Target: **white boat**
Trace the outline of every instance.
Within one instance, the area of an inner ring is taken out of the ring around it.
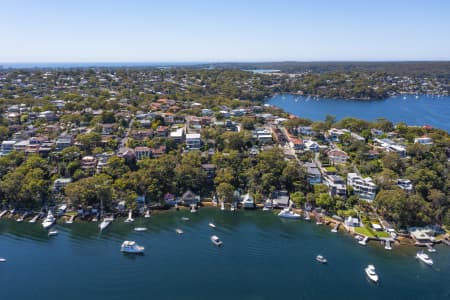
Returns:
[[[385,245],[384,249],[387,250],[392,250],[392,249],[391,245],[389,241],[385,241]]]
[[[32,219],[27,222],[31,223],[35,223],[40,216],[40,214],[36,214],[38,215],[35,215]]]
[[[295,213],[288,208],[284,208],[278,215],[279,217],[293,219],[299,219],[301,216],[299,214]]]
[[[151,214],[150,216],[150,210],[146,210],[144,217],[145,218],[150,218]]]
[[[140,246],[134,241],[124,241],[121,246],[121,252],[127,253],[131,253],[138,254],[143,253],[145,249],[144,247]]]
[[[191,219],[187,217],[182,217],[181,220],[185,221],[189,221]]]
[[[428,265],[433,265],[433,261],[427,254],[422,251],[416,254],[416,258]]]
[[[331,230],[332,233],[336,233],[339,231],[335,228],[334,228],[332,229]]]
[[[196,213],[197,211],[197,210],[195,206],[196,205],[191,205],[190,213],[191,212],[192,213]]]
[[[316,225],[322,225],[323,224],[321,220],[319,219],[320,220],[316,221]]]
[[[46,229],[50,227],[54,224],[55,220],[56,220],[51,211],[48,211],[47,217],[46,217],[42,223],[42,227],[43,225],[44,229]]]
[[[176,230],[175,228],[175,232],[178,234],[182,234],[185,232],[181,229],[177,228]]]
[[[54,229],[52,231],[51,229],[48,233],[48,236],[54,236],[59,234],[58,230]]]
[[[0,262],[5,262],[8,261],[4,258],[0,258]]]
[[[128,223],[134,222],[134,219],[132,217],[132,211],[130,208],[129,213],[127,219],[123,222]]]
[[[223,243],[218,236],[214,235],[212,237],[211,235],[211,239],[210,237],[212,243],[215,245],[220,247],[220,245],[221,247]]]
[[[141,232],[145,231],[148,229],[145,227],[136,227],[135,226],[134,231]]]
[[[235,207],[234,204],[231,204],[230,209],[230,211],[235,211]]]
[[[323,256],[321,255],[317,255],[316,258],[317,261],[324,264],[327,263],[327,259]]]
[[[377,274],[376,275],[375,267],[372,265],[368,265],[365,269],[365,271],[369,279],[376,283],[378,282],[379,278]]]
[[[366,243],[368,239],[367,237],[364,238],[359,240],[358,243],[361,245],[365,246],[368,244]]]
[[[114,222],[114,217],[105,217],[99,225],[100,230],[102,231],[108,227],[111,223],[113,220]]]
[[[304,218],[306,221],[310,221],[310,216],[308,212],[305,212],[304,214]]]
[[[216,228],[216,225],[214,223],[210,222],[208,225],[213,228]]]
[[[436,252],[436,249],[431,247],[432,248],[428,248],[428,252],[432,253]]]
[[[221,211],[225,210],[224,202],[222,201],[221,200],[221,205],[220,210],[223,210]]]

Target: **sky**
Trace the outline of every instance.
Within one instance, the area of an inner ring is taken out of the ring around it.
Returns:
[[[79,0],[75,1],[55,0],[0,0],[0,62],[6,63],[31,62],[205,62],[248,61],[342,61],[429,60],[450,60],[450,0],[444,0],[309,0],[141,0]]]

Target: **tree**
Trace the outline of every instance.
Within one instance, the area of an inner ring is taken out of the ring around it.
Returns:
[[[125,164],[125,159],[115,156],[113,156],[108,159],[108,163],[104,169],[103,170],[103,171],[114,179],[116,179],[120,177],[124,174],[130,171],[129,167]]]
[[[231,202],[233,199],[234,188],[231,184],[224,182],[223,182],[219,184],[216,189],[218,195],[221,200],[225,202]]]
[[[290,194],[290,198],[294,203],[297,207],[302,207],[306,202],[306,198],[304,194],[302,192],[298,191]]]

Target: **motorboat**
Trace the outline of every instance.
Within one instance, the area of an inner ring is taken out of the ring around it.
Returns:
[[[129,213],[127,219],[123,222],[128,223],[134,222],[134,219],[132,217],[132,211],[130,208]]]
[[[310,217],[309,212],[306,211],[304,214],[304,218],[306,221],[310,221]]]
[[[365,271],[369,279],[376,283],[378,282],[379,278],[379,277],[376,273],[374,265],[369,264],[365,269]]]
[[[428,247],[428,252],[432,253],[436,252],[436,249],[431,247],[429,249]]]
[[[55,236],[59,234],[58,230],[54,229],[52,231],[51,229],[48,233],[48,236]]]
[[[210,222],[208,225],[212,228],[216,228],[216,225],[214,223]]]
[[[7,260],[8,259],[2,258],[0,258],[0,262],[6,262]]]
[[[114,217],[105,217],[99,225],[100,230],[102,231],[108,227],[111,223],[112,222],[114,221]]]
[[[327,263],[327,259],[323,256],[321,255],[317,255],[316,258],[317,261],[324,264]]]
[[[143,246],[139,246],[135,241],[124,241],[121,246],[121,252],[126,253],[138,254],[143,253],[145,249]]]
[[[176,229],[175,230],[176,233],[181,235],[182,234],[185,232],[181,229],[178,228]]]
[[[195,205],[191,205],[190,213],[191,212],[192,213],[196,213],[197,211],[196,206]]]
[[[187,217],[182,217],[181,220],[185,221],[189,221],[191,219]]]
[[[385,241],[385,244],[384,249],[387,250],[392,250],[392,249],[391,245],[389,241]]]
[[[150,210],[146,210],[144,217],[145,218],[150,218],[151,214],[150,215]]]
[[[220,210],[223,210],[221,211],[225,210],[225,206],[223,201],[221,201],[221,205]]]
[[[331,231],[332,233],[336,233],[339,231],[335,228],[332,228]]]
[[[211,239],[210,237],[212,243],[217,246],[219,246],[219,247],[223,245],[223,243],[218,236],[214,235],[212,237],[211,235]]]
[[[416,258],[428,265],[433,265],[433,261],[427,254],[422,251],[416,254]]]
[[[46,229],[52,226],[56,220],[51,211],[49,209],[47,216],[42,223],[42,227],[43,225],[44,229]]]
[[[234,204],[231,204],[230,209],[230,211],[234,212],[236,208],[235,208]]]
[[[136,227],[135,226],[134,231],[139,232],[147,231],[147,228],[145,227]]]
[[[279,217],[293,219],[299,219],[301,216],[299,214],[295,213],[288,208],[284,208],[278,215]]]

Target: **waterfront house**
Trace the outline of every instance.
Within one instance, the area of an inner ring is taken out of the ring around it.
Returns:
[[[370,177],[363,178],[358,175],[355,173],[348,173],[347,178],[347,184],[353,188],[353,193],[359,197],[360,199],[370,201],[374,200],[376,193],[376,186],[375,184]]]
[[[349,217],[345,219],[344,224],[348,227],[360,227],[360,221],[359,219],[355,217],[349,216]]]
[[[243,208],[251,209],[255,208],[255,203],[253,198],[248,192],[244,197],[241,202]]]
[[[278,208],[282,208],[289,207],[290,203],[290,199],[289,194],[287,191],[283,190],[281,191],[274,191],[272,194],[272,202],[274,207]]]
[[[191,191],[192,190],[188,190],[182,195],[181,200],[183,205],[187,205],[187,206],[200,203],[200,196],[199,196]]]
[[[164,203],[167,205],[171,206],[175,206],[176,203],[177,205],[177,203],[176,199],[174,195],[170,193],[166,193],[163,198],[164,199]]]
[[[414,228],[410,233],[411,238],[415,241],[416,245],[420,245],[423,246],[428,244],[432,244],[434,241],[434,236],[435,232],[433,230],[429,229]]]

